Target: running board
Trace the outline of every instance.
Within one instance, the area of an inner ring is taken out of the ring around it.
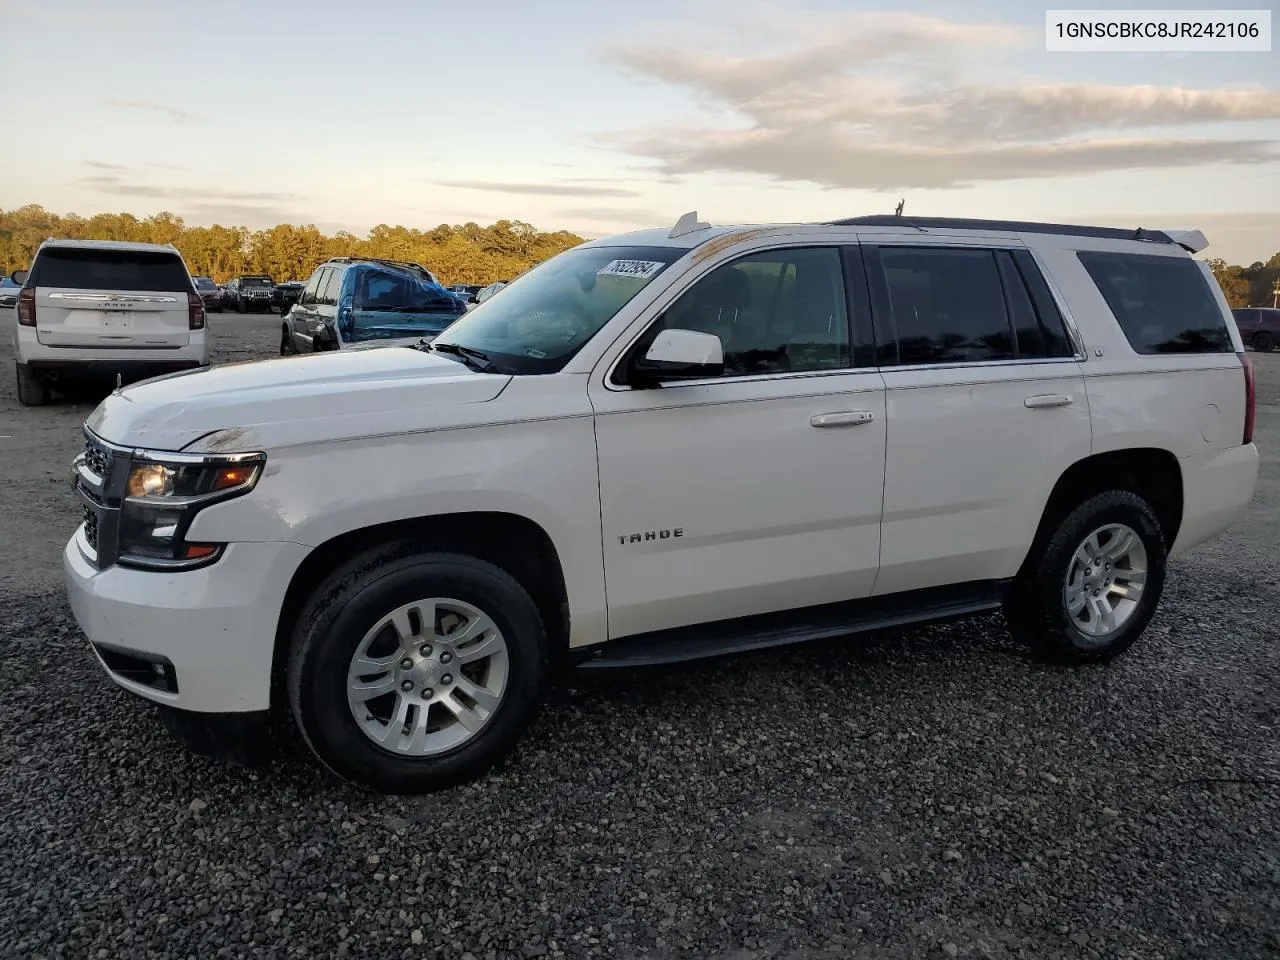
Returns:
[[[581,669],[599,669],[649,666],[715,657],[985,613],[1001,608],[1009,581],[988,581],[948,586],[728,620],[634,635],[572,651]]]

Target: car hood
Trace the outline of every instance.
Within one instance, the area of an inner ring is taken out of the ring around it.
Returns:
[[[409,348],[334,352],[212,367],[159,377],[115,391],[100,404],[85,422],[89,429],[110,443],[161,450],[192,449],[206,451],[265,450],[283,446],[451,426],[460,407],[495,399],[510,381],[510,376],[478,373],[451,359]]]

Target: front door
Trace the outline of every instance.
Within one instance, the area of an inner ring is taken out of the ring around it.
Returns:
[[[727,366],[723,377],[638,390],[615,382],[612,374],[592,380],[591,397],[595,411],[610,638],[685,625],[864,597],[871,593],[878,565],[886,429],[883,380],[874,368],[854,366],[849,303],[856,324],[866,324],[865,287],[857,258],[845,258],[858,276],[846,284],[841,249],[830,246],[764,250],[721,263],[670,299],[653,324],[716,334],[723,344]]]

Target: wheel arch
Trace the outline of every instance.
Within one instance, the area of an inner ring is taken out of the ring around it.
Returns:
[[[1022,565],[1024,571],[1043,548],[1060,522],[1070,511],[1093,495],[1108,490],[1127,490],[1141,497],[1150,504],[1158,519],[1168,548],[1176,541],[1183,517],[1184,495],[1181,467],[1176,456],[1165,448],[1144,447],[1093,454],[1075,462],[1062,473],[1049,494],[1035,536]]]
[[[542,526],[527,517],[509,512],[468,512],[400,519],[343,532],[316,546],[294,572],[284,596],[275,631],[272,672],[271,704],[284,703],[285,673],[292,634],[299,613],[317,585],[335,569],[358,553],[383,545],[403,541],[420,544],[424,551],[460,552],[475,556],[503,569],[521,583],[536,602],[551,642],[553,661],[561,658],[568,652],[570,617],[563,563],[553,540]]]

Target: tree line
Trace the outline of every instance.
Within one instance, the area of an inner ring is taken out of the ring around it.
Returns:
[[[315,226],[283,224],[257,231],[235,226],[192,227],[172,213],[164,212],[142,219],[127,213],[60,216],[34,204],[11,210],[0,210],[0,267],[5,274],[29,267],[38,245],[49,237],[174,244],[193,275],[211,276],[218,284],[242,274],[265,274],[280,282],[291,279],[306,280],[319,263],[336,256],[364,256],[415,262],[427,267],[446,284],[485,284],[508,279],[527,268],[584,241],[567,231],[542,232],[525,222],[502,219],[485,228],[473,222],[460,225],[442,224],[429,230],[380,224],[362,238],[344,231],[328,236]]]
[[[1247,267],[1228,264],[1220,258],[1207,260],[1231,307],[1273,306],[1273,289],[1280,280],[1280,253],[1276,253],[1267,262],[1257,261]]]

